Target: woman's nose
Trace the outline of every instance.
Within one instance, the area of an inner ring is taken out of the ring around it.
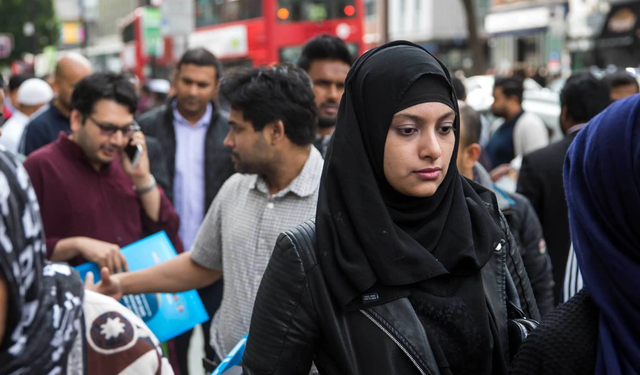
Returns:
[[[436,160],[442,155],[442,151],[439,143],[436,134],[432,132],[426,132],[421,135],[419,142],[419,155],[421,159],[430,158]]]

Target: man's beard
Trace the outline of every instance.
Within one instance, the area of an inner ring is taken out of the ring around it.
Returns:
[[[337,119],[335,118],[324,118],[320,117],[318,123],[318,127],[324,129],[330,128],[335,126],[336,124]]]

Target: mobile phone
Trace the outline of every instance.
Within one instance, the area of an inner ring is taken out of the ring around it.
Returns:
[[[130,142],[125,148],[125,152],[127,156],[130,160],[133,168],[134,167],[135,168],[140,160],[143,151],[143,147],[139,144],[134,146]]]

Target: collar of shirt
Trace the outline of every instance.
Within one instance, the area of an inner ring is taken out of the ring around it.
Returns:
[[[521,110],[518,114],[508,121],[505,121],[503,127],[506,128],[510,126],[515,126],[515,125],[522,116],[524,114],[524,110]]]
[[[196,123],[193,127],[208,127],[210,124],[213,112],[213,108],[212,103],[208,103],[206,111],[203,115]],[[177,99],[172,102],[174,120],[174,124],[176,124],[191,127],[191,123],[184,118],[180,113],[177,108]]]
[[[585,123],[581,124],[575,125],[568,129],[566,133],[566,135],[570,135],[579,131],[587,125],[588,124]]]
[[[285,197],[284,196],[291,192],[301,197],[307,197],[314,193],[319,187],[318,182],[322,173],[322,166],[324,161],[321,154],[315,147],[311,147],[310,153],[300,174],[284,189],[272,196],[275,198]],[[253,175],[254,181],[249,185],[264,194],[270,195],[268,183],[263,176]]]
[[[92,171],[95,171],[91,165],[83,149],[75,142],[71,140],[66,132],[61,131],[58,136],[56,143],[57,147],[61,148],[64,154],[71,159],[79,160],[86,164]],[[111,163],[103,166],[99,173],[109,173]],[[119,160],[116,156],[116,159],[112,162],[119,162]]]

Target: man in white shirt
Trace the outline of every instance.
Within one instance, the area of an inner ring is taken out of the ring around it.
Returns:
[[[171,260],[141,271],[111,275],[105,268],[101,272],[102,280],[96,287],[99,292],[119,299],[124,294],[167,292],[173,293],[205,287],[214,283],[224,275],[224,294],[211,326],[211,344],[219,358],[224,358],[248,331],[257,290],[279,234],[315,216],[323,162],[320,152],[312,146],[317,126],[317,109],[311,81],[302,69],[286,64],[239,71],[233,75],[226,77],[220,88],[221,95],[230,103],[229,131],[223,144],[231,149],[234,166],[237,172],[226,181],[216,196],[189,251]]]
[[[50,86],[43,80],[36,78],[32,78],[25,81],[18,90],[17,97],[17,103],[14,103],[15,107],[15,111],[9,120],[3,125],[2,130],[3,135],[0,139],[0,143],[8,150],[15,153],[18,152],[18,148],[25,128],[29,122],[32,116],[37,115],[37,113],[53,99],[54,95]]]

